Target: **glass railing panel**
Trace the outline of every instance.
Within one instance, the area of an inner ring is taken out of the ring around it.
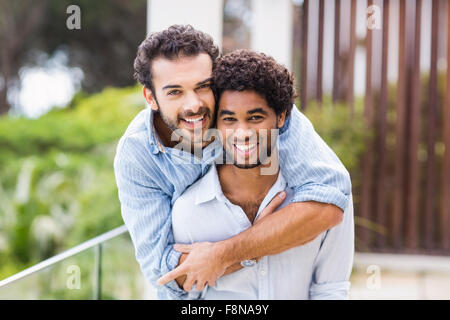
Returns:
[[[56,262],[45,268],[5,285],[0,287],[0,299],[18,299],[22,300],[35,299],[126,299],[156,299],[156,291],[145,279],[134,256],[134,248],[127,231],[94,245],[64,259]],[[95,239],[86,242],[91,244]]]
[[[95,252],[93,247],[82,252],[34,273],[0,288],[0,299],[17,299],[21,300],[36,299],[42,300],[49,299],[92,299],[94,296],[94,273],[95,267],[94,263],[95,257]]]
[[[107,241],[102,246],[102,271],[101,276],[102,282],[101,299],[142,299],[149,300],[156,299],[156,291],[145,279],[136,260],[134,248],[128,233]]]

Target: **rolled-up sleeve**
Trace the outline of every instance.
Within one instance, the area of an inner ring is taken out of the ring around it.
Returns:
[[[146,279],[155,287],[157,279],[177,266],[181,254],[173,249],[174,238],[173,238],[170,213],[171,207],[171,199],[169,195],[161,190],[152,178],[151,173],[143,168],[139,161],[139,156],[143,155],[138,145],[125,139],[120,141],[114,162],[114,167],[121,205],[122,216],[129,232],[134,245],[136,258]],[[158,289],[159,298],[182,299],[188,293],[180,288],[174,280],[163,286],[162,294]]]
[[[350,195],[348,204],[344,212],[344,217],[342,223],[328,230],[322,240],[318,254],[315,261],[312,281],[310,287],[310,300],[316,300],[324,299],[333,300],[348,299],[349,290],[351,285],[349,281],[353,265],[354,249],[354,232],[353,203],[352,196]]]
[[[279,135],[278,146],[281,171],[286,179],[289,187],[294,189],[295,194],[291,201],[292,202],[314,201],[333,204],[339,207],[344,211],[347,206],[349,197],[351,193],[351,182],[349,173],[336,155],[317,133],[309,119],[298,110],[294,105],[290,116],[281,130]]]

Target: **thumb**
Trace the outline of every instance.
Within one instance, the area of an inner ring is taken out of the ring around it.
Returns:
[[[272,213],[281,205],[284,200],[286,196],[286,192],[285,191],[281,191],[275,196],[263,211],[262,210],[259,216],[258,215],[257,221],[264,218],[265,217]]]
[[[174,244],[173,248],[175,249],[173,250],[184,253],[189,253],[192,249],[192,245],[186,244]]]

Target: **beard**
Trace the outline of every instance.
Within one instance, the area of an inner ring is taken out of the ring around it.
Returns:
[[[199,108],[198,112],[194,113],[189,111],[182,112],[178,114],[176,120],[166,115],[158,104],[158,111],[164,124],[171,130],[177,133],[178,138],[182,139],[184,143],[190,144],[194,143],[193,138],[191,133],[185,133],[185,129],[180,127],[180,123],[181,119],[189,117],[193,117],[203,115],[211,119],[211,111],[208,107],[204,106]],[[198,128],[196,132],[202,135],[202,128]]]
[[[236,163],[233,163],[234,166],[241,169],[251,169],[257,167],[261,165],[261,162],[258,160],[256,164],[239,164],[235,162]]]
[[[178,129],[178,125],[177,121],[175,121],[170,118],[164,113],[159,108],[159,113],[161,117],[161,118],[166,126],[173,131],[177,130]]]
[[[176,120],[173,119],[166,115],[158,105],[158,111],[161,117],[161,118],[168,128],[169,128],[173,131],[180,129],[179,124],[181,120],[181,119],[185,118],[198,116],[203,115],[208,116],[211,120],[211,112],[209,108],[204,106],[199,108],[199,110],[196,114],[190,111],[183,112],[178,114]]]

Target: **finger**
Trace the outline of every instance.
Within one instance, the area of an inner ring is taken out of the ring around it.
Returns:
[[[184,283],[183,287],[185,291],[191,291],[195,281],[195,278],[193,277],[188,277]]]
[[[257,219],[258,220],[262,219],[272,213],[277,208],[281,205],[284,200],[286,196],[286,192],[285,191],[281,191],[275,196],[267,206],[259,215]]]
[[[192,245],[186,244],[175,244],[173,249],[179,252],[185,253],[189,253],[192,249]]]
[[[158,285],[164,285],[169,282],[177,278],[182,275],[186,274],[185,270],[180,266],[167,273],[158,279],[157,282]]]
[[[210,279],[207,283],[209,287],[214,287],[216,283],[216,280]]]
[[[206,281],[202,280],[200,281],[199,279],[196,283],[196,288],[198,291],[202,291],[204,288],[206,284]]]

